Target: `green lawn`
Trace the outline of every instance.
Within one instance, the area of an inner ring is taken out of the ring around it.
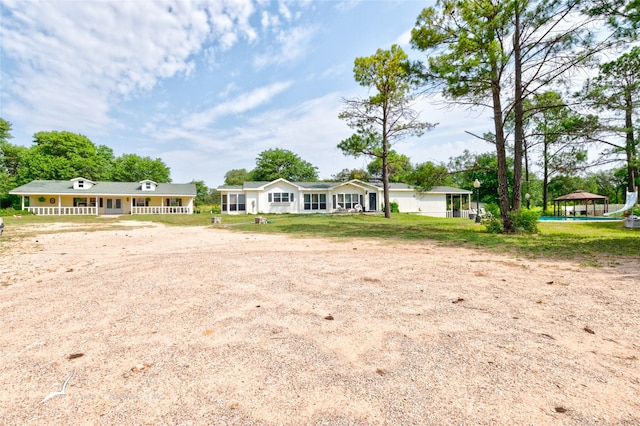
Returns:
[[[189,215],[137,215],[112,218],[80,216],[75,217],[27,216],[21,218],[5,217],[6,229],[19,229],[33,223],[74,222],[78,224],[78,230],[89,230],[97,228],[98,224],[115,223],[120,220],[130,220],[159,222],[172,226],[213,226],[240,232],[283,233],[298,237],[314,236],[344,239],[361,238],[373,238],[407,242],[429,240],[437,241],[447,245],[464,246],[497,252],[508,252],[518,256],[533,258],[575,259],[587,264],[600,265],[605,258],[608,263],[618,258],[629,258],[640,259],[640,229],[625,229],[622,222],[540,222],[540,233],[535,235],[504,235],[487,233],[484,226],[467,219],[442,219],[406,214],[395,214],[391,220],[378,215],[359,214],[348,215],[265,215],[269,223],[265,225],[255,224],[253,215],[223,215],[221,225],[211,225],[211,215]],[[12,233],[8,232],[1,238],[7,238]]]

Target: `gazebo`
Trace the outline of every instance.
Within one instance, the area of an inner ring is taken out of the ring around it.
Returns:
[[[572,203],[571,215],[575,216],[575,214],[596,216],[608,212],[609,197],[590,193],[583,190],[577,190],[571,193],[554,199],[554,216],[567,216],[567,203]],[[602,201],[603,207],[601,211],[597,211],[596,208],[597,201]],[[589,205],[593,206],[591,213],[589,210]],[[584,209],[580,208],[576,210],[576,206],[584,207]],[[561,208],[561,203],[564,206]]]

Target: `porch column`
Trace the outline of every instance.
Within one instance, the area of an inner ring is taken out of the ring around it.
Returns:
[[[57,195],[58,201],[58,215],[61,215],[62,204],[61,201],[61,195],[59,194]]]

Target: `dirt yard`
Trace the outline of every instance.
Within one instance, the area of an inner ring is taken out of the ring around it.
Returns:
[[[90,424],[356,425],[640,425],[640,261],[609,259],[604,267],[592,268],[569,262],[533,261],[431,243],[399,243],[363,240],[339,241],[232,232],[221,229],[178,227],[122,222],[129,227],[88,232],[69,232],[70,225],[59,225],[55,233],[42,233],[11,243],[11,229],[5,229],[0,269],[0,425]],[[68,377],[66,392],[43,401],[51,392],[60,391]]]

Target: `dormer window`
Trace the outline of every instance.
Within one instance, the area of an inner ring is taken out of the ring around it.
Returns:
[[[81,177],[76,178],[72,179],[71,180],[73,184],[73,189],[76,190],[86,190],[91,188],[91,187],[96,183]]]
[[[142,191],[155,191],[156,187],[157,187],[157,183],[153,181],[149,180],[144,180],[140,182]]]

